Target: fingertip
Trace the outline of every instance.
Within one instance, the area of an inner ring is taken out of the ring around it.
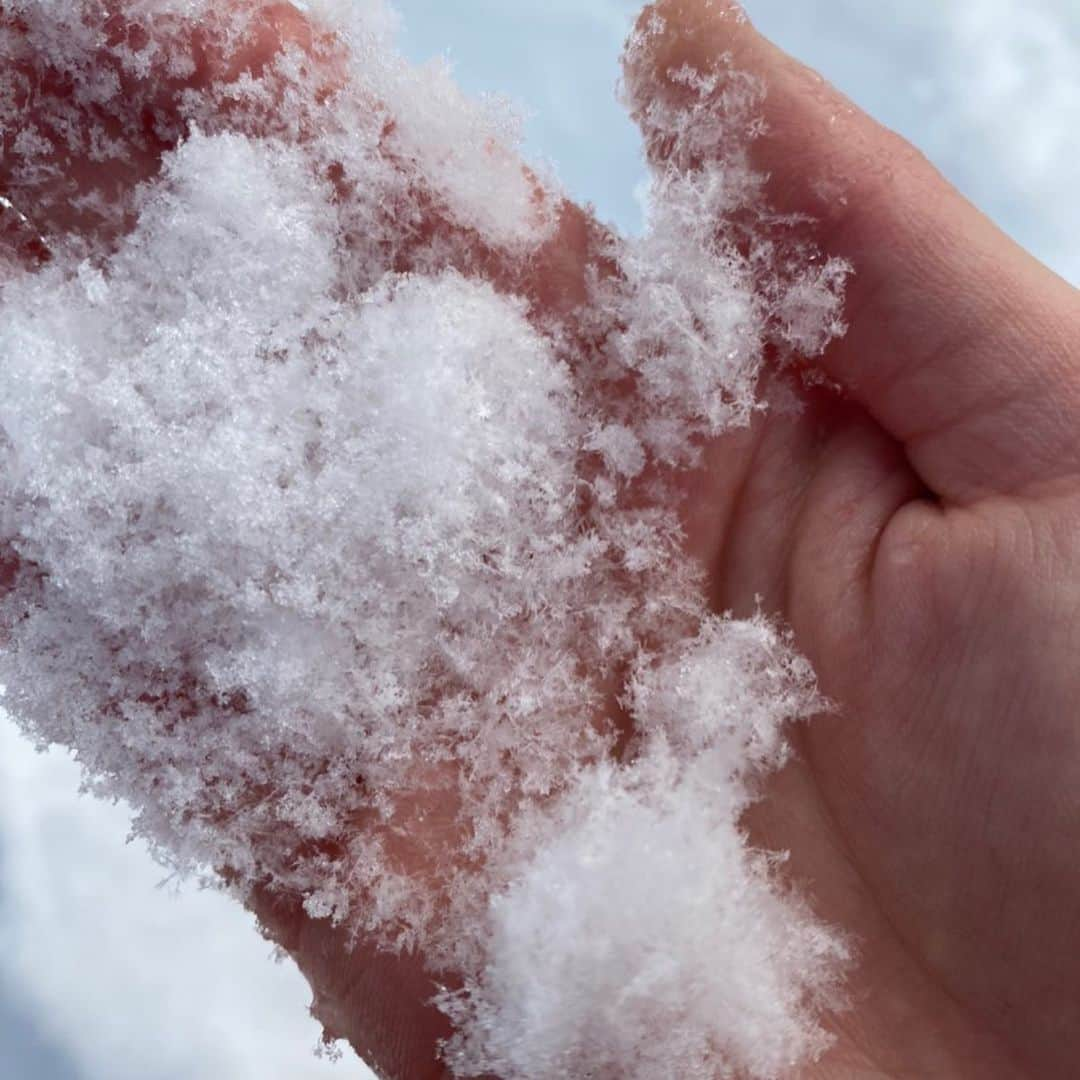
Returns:
[[[318,34],[310,18],[291,3],[285,2],[261,3],[256,0],[238,0],[225,9],[239,19],[237,24],[245,29],[236,41],[223,40],[212,44],[203,39],[200,60],[199,81],[208,84],[212,82],[232,82],[246,73],[258,80],[279,55],[293,47],[310,56],[316,56],[319,44]]]
[[[345,83],[342,42],[296,6],[280,0],[235,0],[204,11],[173,11],[122,2],[100,7],[88,1],[73,5],[73,17],[85,20],[87,34],[57,39],[55,57],[40,43],[56,30],[52,9],[31,10],[24,20],[6,12],[0,1],[0,51],[5,59],[6,89],[0,112],[0,261],[20,267],[38,267],[65,244],[78,250],[106,248],[131,225],[131,193],[158,174],[163,156],[184,137],[194,108],[213,113],[224,127],[236,120],[254,131],[261,122],[251,94],[221,91],[243,80],[265,78],[283,54],[299,54],[299,75],[314,80],[314,101],[320,104]],[[294,68],[284,64],[281,79],[267,78],[268,94],[282,94]],[[81,72],[94,72],[93,92],[86,90]]]
[[[634,103],[645,104],[657,95],[683,97],[686,83],[678,75],[688,70],[700,75],[713,73],[730,59],[730,50],[754,31],[742,6],[734,0],[655,0],[641,12],[625,45],[623,58],[624,78],[629,95]]]

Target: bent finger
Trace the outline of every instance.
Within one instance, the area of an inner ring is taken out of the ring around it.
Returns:
[[[16,11],[0,11],[0,56],[5,72],[0,100],[0,193],[5,199],[4,250],[9,255],[39,255],[38,246],[74,243],[88,251],[111,242],[131,225],[133,191],[158,173],[164,155],[188,135],[190,124],[205,119],[191,103],[215,87],[220,115],[238,108],[228,87],[258,76],[283,52],[294,47],[329,68],[332,45],[292,4],[233,0],[225,14],[208,12],[199,17],[166,12],[142,13],[121,2],[103,6],[76,4],[60,15],[53,6],[23,5]]]
[[[761,36],[731,0],[659,0],[645,10],[627,49],[627,87],[653,161],[661,167],[698,168],[708,156],[721,160],[731,146],[709,142],[707,131],[677,147],[652,124],[658,106],[685,110],[702,104],[703,93],[713,96],[695,116],[730,107],[731,76],[746,72],[764,83],[760,135],[749,148],[750,165],[766,177],[764,190],[771,206],[783,213],[813,217],[812,237],[825,252],[849,259],[855,272],[846,297],[849,332],[820,358],[819,364],[900,443],[925,484],[944,498],[965,502],[983,495],[1033,489],[1080,472],[1080,354],[1080,311],[1075,290],[1018,247],[950,185],[914,147],[867,116],[821,78]],[[706,90],[687,74],[715,76]]]

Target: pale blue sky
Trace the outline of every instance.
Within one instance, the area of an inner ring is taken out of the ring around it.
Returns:
[[[198,894],[171,900],[152,888],[159,874],[137,848],[124,849],[124,814],[69,797],[76,775],[63,761],[41,762],[16,748],[0,719],[0,825],[0,1076],[5,1080],[111,1080],[122,1074],[145,1080],[230,1080],[243,1074],[270,1080],[363,1075],[354,1059],[334,1067],[307,1061],[315,1030],[301,1021],[306,991],[295,976],[271,965],[247,922]],[[1080,0],[1031,0],[1021,20],[1015,0],[799,0],[746,0],[749,12],[762,29],[827,75],[864,107],[915,141],[970,196],[1003,226],[1076,283],[1080,276]],[[551,161],[570,193],[627,230],[639,227],[634,187],[643,174],[635,133],[614,99],[618,48],[638,4],[621,0],[399,0],[405,20],[404,49],[415,59],[446,53],[468,91],[506,93],[525,107],[528,152]],[[110,1048],[127,1038],[133,1056],[121,1063]],[[156,983],[145,972],[156,966],[170,973]]]
[[[1080,280],[1080,86],[1080,1],[1042,0],[1021,7],[1012,0],[888,0],[870,5],[860,0],[744,0],[756,25],[801,59],[815,67],[869,112],[916,143],[967,195],[1026,246],[1074,281]],[[524,104],[528,147],[533,156],[551,159],[571,195],[594,203],[601,217],[633,230],[640,220],[632,189],[642,174],[636,133],[615,99],[619,46],[640,5],[634,0],[549,0],[545,3],[480,0],[449,4],[439,0],[401,0],[396,5],[405,18],[405,48],[416,58],[447,55],[462,85],[474,93],[503,93]]]

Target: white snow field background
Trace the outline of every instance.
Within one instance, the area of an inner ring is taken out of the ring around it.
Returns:
[[[129,810],[75,795],[80,776],[62,750],[38,756],[5,719],[0,737],[0,1075],[18,1078],[103,1077],[159,1078],[357,1076],[365,1072],[346,1048],[339,1063],[314,1058],[319,1027],[305,1015],[306,986],[288,964],[273,964],[250,919],[230,900],[167,877],[139,840],[127,845]],[[970,196],[1024,244],[1070,280],[1080,281],[1080,205],[1075,197],[1080,157],[1080,10],[1072,3],[1039,2],[1023,6],[987,0],[874,5],[822,0],[797,6],[764,0],[746,6],[762,30],[815,66],[874,114],[912,139]],[[632,234],[640,229],[639,197],[645,183],[636,134],[614,98],[617,58],[637,5],[616,2],[400,3],[403,51],[415,60],[448,51],[464,89],[505,93],[525,105],[527,155],[550,161],[571,196],[593,201],[600,216]],[[447,304],[487,304],[448,282]],[[511,317],[502,312],[510,339],[522,343]],[[626,455],[613,443],[608,454],[628,468]],[[558,393],[558,374],[551,369],[549,390]],[[561,854],[554,848],[546,854],[554,867]]]

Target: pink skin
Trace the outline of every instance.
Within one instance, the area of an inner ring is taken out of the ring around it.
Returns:
[[[791,873],[823,917],[850,932],[859,952],[847,1010],[827,1020],[837,1044],[821,1061],[798,1074],[805,1078],[1071,1077],[1080,1058],[1080,734],[1075,712],[1080,694],[1080,416],[1080,305],[1076,291],[1019,249],[946,183],[914,149],[861,113],[814,74],[777,50],[721,0],[661,0],[645,12],[664,20],[627,72],[638,103],[685,93],[667,74],[685,64],[707,71],[722,53],[768,82],[768,133],[754,148],[775,206],[812,213],[819,247],[856,267],[846,300],[850,331],[818,363],[843,391],[800,389],[807,407],[796,417],[775,412],[708,448],[708,466],[687,480],[688,555],[711,566],[715,607],[746,615],[757,597],[788,622],[838,710],[795,733],[800,753],[747,822],[760,844],[792,850]],[[382,956],[363,944],[351,954],[330,926],[302,917],[294,900],[259,895],[251,900],[269,933],[293,954],[316,990],[316,1015],[388,1076],[411,1080],[445,1075],[434,1050],[446,1023],[426,1002],[432,988],[419,959]],[[564,313],[582,299],[582,270],[596,248],[596,228],[568,205],[560,231],[522,287],[539,304]],[[275,4],[252,54],[271,55],[281,41],[310,41],[296,10]],[[815,196],[840,184],[844,199]]]

